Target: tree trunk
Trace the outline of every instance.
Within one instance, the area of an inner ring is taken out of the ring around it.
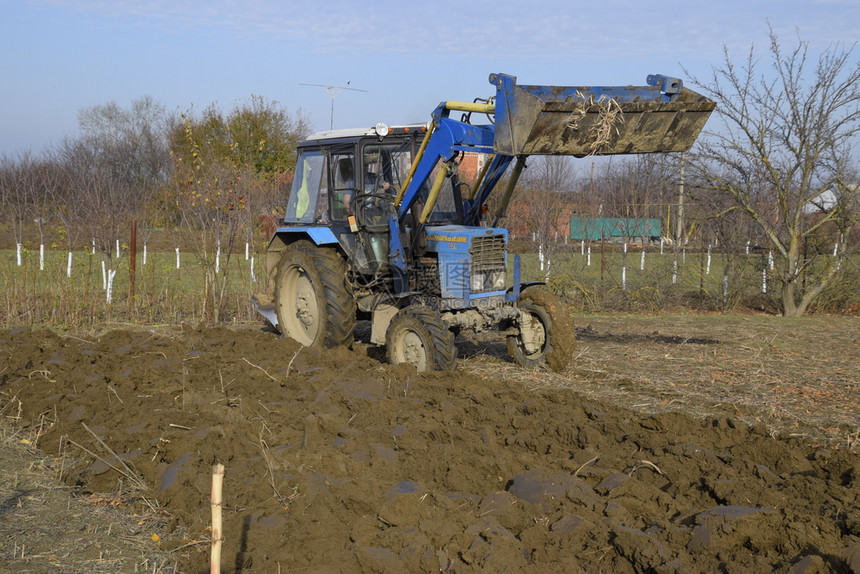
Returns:
[[[205,268],[204,305],[204,321],[208,324],[214,324],[218,322],[218,308],[216,298],[216,278],[214,273],[214,269],[207,264]]]
[[[802,315],[803,311],[795,302],[796,285],[796,281],[792,280],[787,280],[783,282],[782,291],[782,314],[786,317],[794,317]]]

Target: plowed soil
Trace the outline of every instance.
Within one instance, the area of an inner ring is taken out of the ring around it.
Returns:
[[[537,371],[513,378],[514,366],[491,355],[455,372],[419,374],[410,368],[387,365],[363,345],[326,351],[306,348],[259,328],[186,328],[181,331],[118,330],[96,338],[65,337],[24,328],[0,333],[0,390],[4,403],[19,406],[18,420],[40,430],[39,446],[64,458],[66,481],[89,492],[119,492],[126,500],[143,499],[167,512],[177,530],[161,542],[179,556],[181,572],[208,572],[211,469],[215,463],[225,464],[223,572],[860,572],[860,460],[853,449],[823,440],[773,438],[771,428],[732,413],[701,417],[675,412],[636,413],[557,385],[523,384],[556,375]],[[593,379],[572,367],[567,380]]]

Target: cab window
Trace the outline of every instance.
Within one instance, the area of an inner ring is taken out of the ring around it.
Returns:
[[[331,164],[333,169],[332,178],[333,185],[332,202],[332,219],[337,220],[343,220],[353,213],[353,209],[352,202],[356,192],[354,161],[354,154],[351,152],[347,153],[332,153]]]
[[[298,158],[296,171],[292,186],[287,201],[287,207],[284,219],[286,222],[303,223],[310,223],[327,218],[328,184],[328,178],[324,176],[326,172],[326,159],[319,150],[304,151]]]

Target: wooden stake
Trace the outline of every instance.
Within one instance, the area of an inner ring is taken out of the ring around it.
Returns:
[[[210,567],[210,574],[220,574],[221,570],[221,552],[223,540],[222,527],[222,490],[224,474],[224,465],[218,464],[213,467],[211,501],[212,523],[212,541]]]

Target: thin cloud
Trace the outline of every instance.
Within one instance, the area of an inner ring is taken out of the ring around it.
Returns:
[[[101,0],[42,0],[46,4],[72,10],[100,20],[105,25],[130,21],[149,24],[169,33],[227,34],[237,41],[250,42],[262,39],[316,53],[416,54],[441,55],[459,54],[474,57],[546,57],[566,59],[580,55],[601,59],[624,58],[644,52],[682,56],[704,49],[713,50],[725,43],[743,42],[748,45],[750,37],[760,34],[765,25],[764,17],[738,22],[737,12],[724,7],[693,6],[669,2],[666,6],[649,5],[644,18],[641,3],[607,2],[585,15],[573,9],[569,2],[542,3],[527,15],[512,5],[506,9],[504,2],[494,4],[492,13],[459,2],[439,1],[405,9],[393,1],[366,6],[344,1],[327,2],[324,11],[315,3],[286,3],[262,0],[200,2]]]

